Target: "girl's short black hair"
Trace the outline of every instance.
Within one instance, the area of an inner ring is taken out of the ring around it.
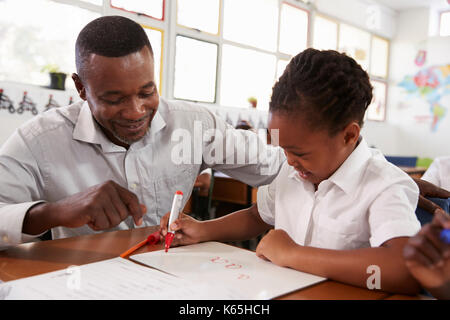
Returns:
[[[147,35],[144,30],[139,24],[132,20],[121,16],[103,16],[88,23],[80,32],[76,41],[75,52],[77,72],[81,78],[84,71],[84,65],[90,54],[96,54],[107,57],[121,57],[139,51],[146,45],[153,56],[152,48]]]
[[[303,116],[307,121],[311,129],[316,130],[327,129],[331,137],[344,128],[352,121],[357,121],[362,128],[365,112],[372,99],[372,87],[368,75],[355,60],[342,53],[331,50],[320,51],[315,49],[309,48],[294,57],[287,66],[284,72],[273,88],[270,104],[270,112],[283,112],[289,114],[298,114]]]

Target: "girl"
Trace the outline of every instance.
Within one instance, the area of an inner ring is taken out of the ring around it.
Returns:
[[[177,231],[176,244],[187,244],[212,240],[225,241],[250,239],[272,228],[261,240],[256,250],[257,255],[276,264],[362,287],[376,288],[386,291],[414,294],[419,291],[419,286],[409,273],[403,260],[402,251],[409,237],[417,233],[421,227],[414,213],[418,200],[419,191],[413,180],[401,170],[387,162],[381,152],[369,148],[360,134],[365,112],[372,99],[372,88],[367,73],[351,58],[338,52],[307,49],[293,58],[280,78],[273,88],[269,113],[269,130],[278,132],[279,144],[284,150],[287,158],[276,179],[269,185],[259,188],[257,204],[248,209],[242,210],[217,219],[199,222],[184,214],[170,227]],[[164,236],[167,231],[167,214],[161,221],[161,231]]]

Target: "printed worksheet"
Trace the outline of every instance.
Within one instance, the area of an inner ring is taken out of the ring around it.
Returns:
[[[171,248],[167,253],[163,250],[134,255],[130,259],[179,277],[186,280],[190,280],[200,283],[208,283],[239,292],[246,299],[270,299],[326,280],[325,278],[281,267],[257,257],[254,252],[217,242],[207,242],[198,244]]]
[[[79,266],[74,266],[61,270],[40,275],[7,282],[0,284],[0,299],[68,299],[72,300],[81,299],[97,300],[110,299],[116,300],[139,299],[199,299],[203,300],[214,299],[243,299],[241,295],[230,290],[206,283],[196,283],[186,279],[180,279],[174,276],[143,266],[122,258],[116,258]]]

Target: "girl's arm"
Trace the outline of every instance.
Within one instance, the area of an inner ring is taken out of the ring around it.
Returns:
[[[292,268],[301,271],[325,277],[334,280],[366,288],[406,294],[417,294],[421,288],[407,270],[402,254],[403,248],[408,241],[407,237],[394,238],[387,241],[379,247],[348,250],[333,250],[302,246],[296,244],[284,230],[271,230],[260,242],[256,250],[257,255],[279,265]]]
[[[265,223],[260,217],[256,205],[215,219],[204,221],[199,221],[187,215],[183,214],[172,224],[171,229],[176,231],[175,237],[173,245],[182,245],[208,241],[228,241],[247,240],[259,235],[273,226]],[[164,237],[167,232],[167,225],[169,214],[166,214],[161,220],[161,232]]]

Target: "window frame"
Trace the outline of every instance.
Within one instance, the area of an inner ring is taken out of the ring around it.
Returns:
[[[313,43],[314,22],[316,16],[329,20],[337,24],[336,50],[338,49],[342,23],[346,24],[369,33],[371,37],[370,45],[368,74],[371,80],[384,82],[388,88],[391,48],[391,40],[368,29],[319,11],[309,4],[295,0],[278,0],[278,24],[276,50],[272,51],[224,39],[223,34],[225,0],[219,0],[218,33],[213,34],[178,24],[177,15],[178,1],[169,1],[163,0],[162,19],[156,18],[146,14],[137,13],[113,6],[110,0],[103,0],[101,6],[80,0],[51,0],[51,1],[75,6],[98,13],[103,16],[108,15],[121,15],[132,19],[146,28],[153,29],[161,32],[161,55],[159,81],[160,83],[159,92],[162,97],[169,99],[174,99],[174,89],[175,45],[177,36],[182,36],[218,45],[215,88],[215,102],[202,102],[220,107],[221,95],[222,49],[225,44],[272,55],[276,57],[275,69],[273,73],[273,81],[277,81],[277,72],[279,60],[290,60],[292,56],[279,51],[280,37],[281,14],[283,5],[289,5],[306,12],[308,21],[307,42],[307,47],[311,47]],[[387,69],[386,78],[371,75],[372,45],[373,37],[377,37],[387,41],[388,45]],[[450,10],[440,12],[440,21],[443,14],[450,11]],[[388,98],[388,89],[386,95],[386,107]]]
[[[441,32],[441,28],[442,18],[443,14],[449,14],[450,17],[450,10],[444,10],[439,13],[439,18],[438,33],[439,37],[449,37],[450,35],[450,34],[448,35],[442,35]]]

